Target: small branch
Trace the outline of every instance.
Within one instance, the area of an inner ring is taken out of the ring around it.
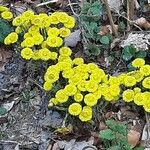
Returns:
[[[118,37],[118,33],[115,27],[115,26],[112,16],[110,8],[107,0],[104,0],[104,5],[105,3],[107,14],[108,12],[108,16],[110,23],[110,24],[116,37]]]
[[[53,0],[45,2],[35,5],[37,6],[35,7],[40,7],[48,4],[58,2],[58,0]]]
[[[145,112],[146,121],[148,129],[148,140],[150,140],[150,113]]]

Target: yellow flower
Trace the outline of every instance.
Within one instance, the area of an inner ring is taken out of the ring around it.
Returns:
[[[84,91],[82,92],[86,91],[86,86],[85,88],[86,84],[86,81],[83,80],[81,81],[77,84],[77,88],[81,91]]]
[[[150,74],[150,65],[145,65],[140,68],[140,72],[144,74],[145,76],[149,76]]]
[[[114,96],[109,93],[108,93],[104,95],[105,100],[107,101],[111,101],[115,100]]]
[[[119,96],[120,92],[120,87],[117,85],[110,85],[109,90],[110,94],[115,97],[118,96]]]
[[[87,69],[89,73],[91,73],[96,70],[99,69],[97,65],[93,63],[89,63],[88,65],[87,63]]]
[[[47,42],[45,41],[43,41],[41,45],[42,48],[48,48]]]
[[[46,48],[41,49],[39,51],[39,55],[42,60],[46,61],[50,59],[51,57],[51,52]]]
[[[51,82],[46,81],[43,86],[44,90],[46,91],[50,91],[51,90],[53,86]]]
[[[91,93],[87,94],[86,94],[84,98],[84,103],[89,106],[93,106],[97,104],[98,101],[95,95]]]
[[[64,91],[65,90],[61,90],[57,91],[57,92],[55,96],[58,102],[63,103],[67,102],[68,101],[68,97]]]
[[[34,36],[36,34],[40,34],[39,31],[39,27],[35,25],[32,25],[28,30],[29,33]]]
[[[80,74],[75,74],[69,79],[69,83],[73,83],[72,84],[76,85],[81,82],[82,78],[81,78]]]
[[[150,99],[149,101],[150,96],[150,92],[145,92],[143,93],[144,99],[144,101],[143,106],[145,110],[145,111],[150,112]]]
[[[10,45],[11,43],[11,42],[7,36],[4,40],[4,44],[6,45]]]
[[[145,102],[143,106],[145,111],[148,112],[150,112],[150,102]]]
[[[81,102],[83,99],[83,95],[79,92],[77,92],[74,96],[74,100],[77,102]]]
[[[138,105],[138,106],[143,105],[144,101],[144,97],[143,93],[137,93],[134,97],[134,103]]]
[[[28,60],[32,58],[33,54],[33,53],[32,49],[28,48],[24,48],[23,50],[22,48],[21,54],[22,58],[27,59]]]
[[[53,14],[49,16],[50,20],[50,23],[53,24],[58,24],[59,23],[58,16],[58,15],[53,13]]]
[[[17,42],[18,38],[18,34],[15,32],[13,32],[9,34],[6,38],[7,40],[3,42],[6,44],[7,44],[8,41],[8,44],[12,44],[16,42]],[[5,43],[5,42],[6,42],[7,43]]]
[[[127,89],[129,90],[125,90],[123,93],[123,100],[127,102],[129,102],[133,101],[134,97],[134,93],[135,94],[133,90]]]
[[[136,80],[135,77],[130,76],[126,76],[124,79],[124,85],[127,87],[131,87],[135,85],[136,84]]]
[[[51,24],[50,19],[48,15],[42,17],[42,21],[41,28],[48,28]],[[40,15],[39,15],[40,17],[42,16]]]
[[[61,56],[66,57],[70,56],[72,53],[71,49],[68,47],[63,47],[61,48],[60,48],[59,52]]]
[[[144,76],[139,70],[137,71],[132,71],[126,74],[133,77],[136,79],[136,82],[140,82],[143,78]]]
[[[32,37],[28,37],[22,42],[24,42],[24,46],[27,47],[33,47],[34,45],[34,39]]]
[[[66,70],[71,69],[72,64],[71,64],[68,62],[59,62],[57,65],[60,69],[62,71]]]
[[[132,63],[132,66],[136,68],[140,68],[140,67],[144,66],[145,62],[145,60],[141,58],[139,58],[135,59]]]
[[[37,34],[33,36],[34,44],[36,45],[40,45],[43,41],[44,39],[42,35],[38,34]]]
[[[143,81],[142,84],[144,88],[149,89],[150,89],[150,77],[146,77]]]
[[[28,32],[24,34],[24,39],[29,38],[31,38],[33,36]]]
[[[1,13],[1,17],[4,19],[9,20],[13,18],[13,14],[9,11],[5,11]]]
[[[115,85],[120,85],[120,81],[118,77],[110,76],[109,80],[109,84],[112,85],[117,84]]]
[[[57,37],[58,36],[60,32],[58,28],[54,27],[50,28],[49,28],[47,32],[48,36],[52,37],[51,36]]]
[[[59,79],[59,73],[56,71],[52,71],[54,70],[50,71],[47,71],[44,76],[45,81],[49,81],[49,82],[53,83]]]
[[[59,103],[57,99],[55,98],[51,98],[49,101],[49,103],[54,103],[52,104],[57,105]]]
[[[56,12],[56,14],[58,18],[59,22],[64,23],[68,22],[69,18],[68,14],[64,12]]]
[[[56,60],[58,56],[59,55],[55,52],[51,52],[51,56],[50,59],[52,60]]]
[[[70,105],[68,109],[69,114],[74,115],[72,116],[77,116],[81,113],[82,109],[82,106],[78,103],[74,103]]]
[[[75,19],[73,17],[69,16],[68,17],[68,21],[65,23],[64,24],[65,27],[68,28],[73,28],[75,25]]]
[[[118,77],[120,84],[124,84],[124,78],[128,75],[124,73],[123,73],[118,76]]]
[[[93,93],[97,99],[100,99],[102,95],[102,93],[100,89],[99,89]]]
[[[39,60],[40,59],[39,52],[37,49],[36,51],[34,51],[32,58],[34,60]]]
[[[75,94],[77,91],[77,89],[75,85],[71,84],[70,84],[66,86],[65,87],[64,92],[65,90],[66,95],[71,96],[75,95]]]
[[[90,75],[90,80],[98,83],[101,82],[102,78],[101,73],[100,75],[97,71],[97,73],[95,72]]]
[[[96,82],[92,81],[87,81],[85,86],[87,91],[90,92],[95,92],[98,88],[98,84]]]
[[[8,8],[4,6],[0,6],[0,12],[8,11],[9,9]]]
[[[84,106],[79,116],[79,118],[82,122],[86,122],[91,120],[92,118],[92,111],[91,107],[87,106]]]
[[[23,29],[22,28],[18,26],[19,27],[16,27],[15,31],[18,35],[19,34],[23,32]]]
[[[66,37],[70,36],[71,32],[70,29],[66,28],[62,27],[64,28],[60,28],[59,33],[60,31],[60,36],[65,38]]]
[[[74,64],[76,65],[80,65],[84,63],[84,62],[83,58],[75,58],[73,61]]]
[[[34,12],[30,10],[28,10],[22,13],[22,18],[23,16],[24,20],[32,20],[34,17]]]
[[[60,47],[63,43],[63,42],[62,38],[58,37],[48,37],[47,40],[47,45],[51,47]]]
[[[141,89],[137,87],[136,87],[133,89],[135,93],[140,93],[141,91]]]
[[[73,69],[69,69],[67,70],[66,70],[62,72],[62,76],[65,78],[71,78],[74,74],[74,70]]]
[[[19,17],[14,18],[12,22],[13,26],[21,26],[22,25],[24,21],[22,17],[21,16],[17,16]]]
[[[34,15],[33,19],[31,21],[32,24],[38,26],[39,28],[42,24],[42,18],[39,17],[39,15]]]

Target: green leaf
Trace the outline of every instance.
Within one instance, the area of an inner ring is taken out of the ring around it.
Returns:
[[[144,150],[144,148],[142,147],[137,147],[132,150]]]
[[[107,44],[105,45],[109,44],[110,41],[108,37],[107,36],[103,36],[100,40],[100,42],[103,44]]]
[[[7,113],[7,109],[6,109],[2,107],[0,107],[0,116],[1,116]]]
[[[89,44],[86,50],[85,49],[85,54],[87,54],[89,56],[94,55],[92,56],[97,56],[101,53],[101,49],[94,44],[90,44],[90,46]]]
[[[110,129],[108,129],[100,131],[100,138],[104,139],[105,140],[114,140],[115,138],[114,132]]]
[[[125,125],[114,121],[115,120],[107,120],[106,123],[107,125],[112,131],[117,132],[125,136],[127,135],[127,130]]]
[[[128,71],[134,71],[135,69],[132,65],[132,63],[130,63],[126,66],[128,67]]]
[[[121,148],[118,144],[118,146],[113,146],[105,150],[121,150]]]
[[[145,51],[140,51],[136,53],[135,58],[145,58],[147,56],[147,52]]]

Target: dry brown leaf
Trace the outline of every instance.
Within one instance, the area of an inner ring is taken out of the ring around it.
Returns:
[[[149,29],[150,28],[150,24],[144,17],[140,17],[142,18],[139,18],[136,20],[135,21],[136,24],[142,28]]]
[[[133,148],[139,143],[140,135],[140,133],[134,130],[130,130],[128,133],[128,142],[131,146]]]
[[[112,29],[111,25],[104,25],[106,26],[102,26],[99,33],[98,34],[103,36],[109,33],[112,34],[113,33],[113,29]],[[118,31],[118,25],[115,25],[116,30]]]

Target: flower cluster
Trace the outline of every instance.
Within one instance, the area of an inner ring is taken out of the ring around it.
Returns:
[[[40,59],[45,61],[50,60],[56,60],[58,56],[57,52],[59,47],[63,46],[64,42],[63,43],[64,38],[69,36],[71,32],[70,29],[74,27],[75,25],[75,19],[64,12],[55,12],[50,15],[44,14],[46,13],[41,13],[37,15],[36,15],[33,11],[29,10],[24,12],[19,16],[13,19],[12,24],[15,28],[15,32],[10,33],[5,39],[4,42],[7,46],[8,45],[15,43],[19,40],[20,45],[22,47],[21,54],[22,57],[27,60],[33,59],[34,60],[40,60]],[[21,38],[17,39],[20,34]],[[2,18],[7,19],[7,16]]]

